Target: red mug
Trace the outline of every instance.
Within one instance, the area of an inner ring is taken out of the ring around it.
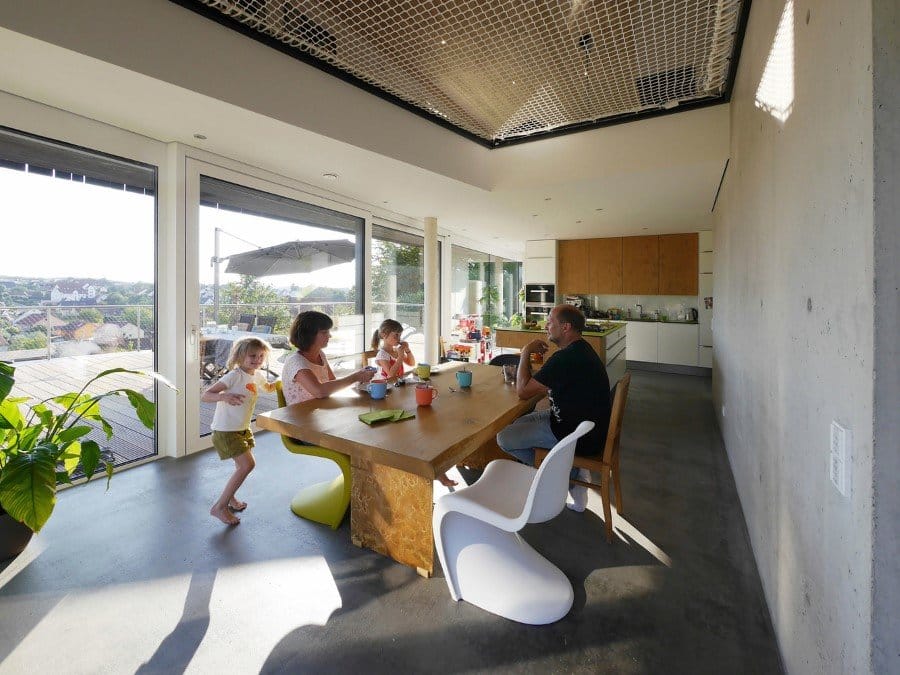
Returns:
[[[418,406],[430,406],[432,402],[438,395],[437,389],[425,384],[416,385],[415,397]]]

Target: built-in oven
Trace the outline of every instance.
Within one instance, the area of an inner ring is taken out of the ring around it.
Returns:
[[[546,320],[550,310],[556,305],[555,284],[544,283],[542,284],[525,284],[525,318],[526,322],[534,322]]]

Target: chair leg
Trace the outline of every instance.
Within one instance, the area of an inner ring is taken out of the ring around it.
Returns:
[[[622,495],[619,469],[619,465],[617,463],[613,465],[612,470],[613,485],[616,498],[616,507],[618,515],[623,515]]]
[[[333,529],[337,529],[342,522],[349,506],[351,485],[350,468],[349,458],[345,461],[336,462],[342,472],[332,480],[319,483],[305,487],[298,492],[291,501],[291,509],[296,515],[312,521],[327,525]]]
[[[603,507],[607,540],[611,544],[613,540],[613,535],[612,518],[610,500],[610,472],[608,468],[604,467],[601,473],[601,498]]]

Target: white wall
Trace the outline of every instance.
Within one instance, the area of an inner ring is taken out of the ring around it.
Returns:
[[[871,1],[797,0],[783,22],[784,1],[753,2],[732,103],[730,162],[715,220],[716,288],[714,399],[785,666],[790,673],[869,672],[871,668],[873,507],[873,247],[872,28]],[[829,425],[833,419],[853,430],[850,495],[841,496],[829,481]],[[767,83],[764,104],[775,110],[773,114],[756,105],[761,80]],[[780,23],[786,40],[773,47]]]

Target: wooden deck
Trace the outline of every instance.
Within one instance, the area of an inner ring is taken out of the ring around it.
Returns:
[[[78,391],[87,380],[105,370],[118,367],[136,370],[149,371],[153,369],[153,352],[148,350],[129,352],[118,352],[84,356],[34,360],[15,362],[16,380],[12,395],[27,397],[35,402],[72,391]],[[106,398],[101,404],[103,414],[113,427],[114,435],[109,440],[99,427],[88,436],[112,452],[116,467],[157,455],[155,431],[143,426],[125,397]],[[112,388],[125,387],[139,391],[151,401],[155,401],[155,388],[152,380],[128,374],[114,374],[94,384],[90,390],[98,393]],[[215,405],[201,402],[199,409],[200,433],[204,436],[209,434]],[[276,395],[262,393],[257,404],[257,412],[264,412],[278,408]],[[281,371],[279,362],[276,370]]]
[[[153,354],[150,350],[129,352],[117,352],[85,356],[33,360],[14,363],[16,370],[13,396],[26,396],[34,402],[72,391],[79,391],[87,380],[105,370],[118,367],[148,371],[153,369]],[[88,437],[112,452],[116,467],[157,454],[154,430],[143,427],[125,396],[114,396],[101,401],[101,411],[114,430],[113,437],[109,440],[98,426]],[[117,373],[94,383],[88,391],[97,393],[113,388],[127,387],[140,392],[150,400],[155,402],[155,387],[152,380],[125,373]]]

